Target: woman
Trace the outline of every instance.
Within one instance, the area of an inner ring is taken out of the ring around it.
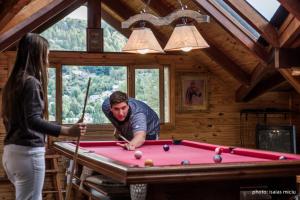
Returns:
[[[70,136],[77,136],[85,134],[87,126],[83,123],[77,123],[70,127],[61,126],[50,123],[43,119],[48,117],[47,86],[47,73],[49,45],[46,39],[36,34],[28,33],[20,40],[17,52],[16,61],[9,78],[4,89],[2,99],[2,116],[7,134],[4,141],[3,165],[9,179],[15,186],[16,196],[16,200],[41,200],[45,173],[45,143],[46,135],[57,136],[61,135]]]

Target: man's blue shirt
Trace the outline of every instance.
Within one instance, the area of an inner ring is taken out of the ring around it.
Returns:
[[[159,119],[155,111],[148,106],[148,105],[141,101],[129,97],[128,103],[129,107],[128,115],[124,121],[119,121],[115,118],[110,110],[110,106],[109,97],[102,103],[102,110],[106,116],[120,133],[128,139],[131,140],[136,132],[141,131],[146,131],[146,139],[152,139],[157,137],[160,131]]]

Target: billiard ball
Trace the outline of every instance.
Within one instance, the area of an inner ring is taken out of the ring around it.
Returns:
[[[219,163],[223,160],[222,159],[221,155],[217,154],[215,155],[214,155],[213,159],[215,163]]]
[[[148,167],[152,167],[154,165],[153,160],[150,159],[146,159],[144,163],[144,165]]]
[[[215,147],[215,153],[220,155],[222,152],[222,148],[221,147],[217,147],[216,149]]]
[[[285,156],[281,156],[280,155],[279,160],[286,160],[286,157]]]
[[[163,146],[164,151],[169,151],[169,145],[165,144]]]
[[[182,162],[181,160],[181,165],[189,165],[190,163],[190,161],[188,160],[183,160]]]
[[[138,150],[136,152],[135,150],[134,156],[136,159],[140,159],[142,156],[142,152]]]

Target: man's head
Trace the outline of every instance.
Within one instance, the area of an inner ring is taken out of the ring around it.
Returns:
[[[129,107],[128,102],[128,98],[127,94],[120,91],[116,91],[111,94],[109,99],[110,101],[110,105],[111,109],[110,109],[113,115],[116,119],[120,121],[124,121],[126,118],[128,113]]]

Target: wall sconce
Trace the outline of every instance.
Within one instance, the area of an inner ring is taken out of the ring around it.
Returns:
[[[142,28],[137,29],[133,29],[133,31],[129,38],[129,39],[122,51],[132,53],[162,53],[164,52],[157,41],[151,29],[144,27],[145,23],[148,22],[156,26],[162,26],[170,24],[177,19],[181,18],[183,23],[176,26],[164,49],[166,51],[176,51],[181,50],[187,52],[193,49],[198,49],[210,47],[205,40],[201,35],[195,26],[191,24],[187,24],[187,18],[194,19],[197,23],[209,22],[209,16],[200,14],[199,12],[191,10],[186,10],[182,4],[180,0],[181,10],[177,10],[168,15],[164,17],[158,17],[151,14],[145,12],[145,9],[139,14],[132,16],[127,20],[122,23],[122,28],[128,28],[134,24],[138,22],[142,22],[143,24]],[[148,5],[150,2],[148,0]]]

